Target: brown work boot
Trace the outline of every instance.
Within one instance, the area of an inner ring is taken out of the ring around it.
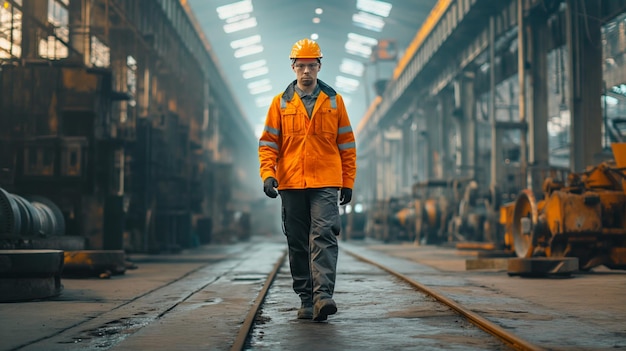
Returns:
[[[313,317],[313,307],[311,303],[302,303],[300,308],[298,309],[297,316],[298,319],[312,319]]]
[[[326,299],[318,300],[315,304],[313,308],[313,320],[318,322],[327,320],[328,315],[336,314],[337,308],[336,304],[332,298],[328,298]]]

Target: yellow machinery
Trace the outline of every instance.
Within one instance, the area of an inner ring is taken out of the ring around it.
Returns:
[[[501,221],[507,228],[506,244],[521,258],[542,257],[577,257],[579,261],[579,268],[585,270],[600,265],[604,265],[612,269],[626,269],[626,143],[614,143],[612,146],[615,162],[605,162],[593,167],[582,173],[573,173],[569,175],[566,184],[547,178],[543,184],[544,200],[537,201],[532,191],[527,189],[522,191],[515,202],[501,207]]]

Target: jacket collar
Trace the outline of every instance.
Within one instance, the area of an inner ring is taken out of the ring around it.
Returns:
[[[283,93],[282,98],[287,102],[291,101],[295,93],[295,87],[297,83],[297,80],[295,80],[289,84]],[[325,93],[329,97],[337,95],[336,91],[331,87],[319,79],[317,79],[317,83],[321,91]]]

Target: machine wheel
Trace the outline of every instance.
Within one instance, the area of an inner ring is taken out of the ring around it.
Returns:
[[[532,191],[528,189],[524,189],[519,195],[515,203],[511,229],[514,241],[514,248],[518,257],[531,257],[534,251],[535,245],[535,230],[538,224],[538,215],[537,202]]]

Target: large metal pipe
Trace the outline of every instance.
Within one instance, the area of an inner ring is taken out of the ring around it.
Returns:
[[[9,234],[21,236],[57,236],[65,234],[65,224],[63,215],[60,209],[51,201],[42,197],[30,197],[28,200],[20,196],[9,193],[0,187],[0,234]]]

